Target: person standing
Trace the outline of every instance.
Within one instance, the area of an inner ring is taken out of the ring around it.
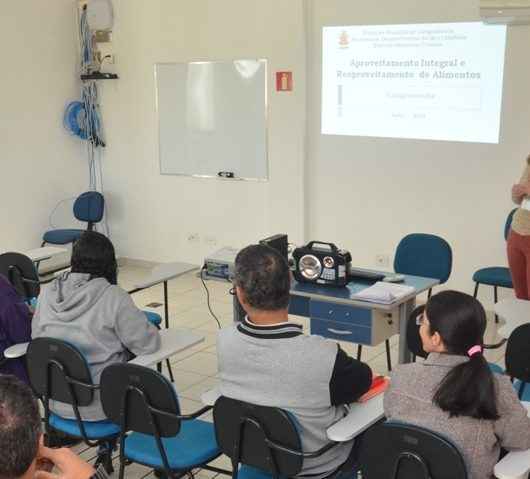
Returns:
[[[530,300],[530,210],[525,208],[524,200],[530,197],[530,154],[527,158],[526,166],[520,181],[512,187],[512,198],[513,202],[519,205],[514,215],[507,243],[507,249],[509,266],[516,297],[520,299]]]

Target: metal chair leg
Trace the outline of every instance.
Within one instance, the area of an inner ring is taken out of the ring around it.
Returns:
[[[474,295],[472,296],[475,298],[477,298],[479,286],[479,282],[475,283]]]
[[[362,350],[362,345],[358,345],[357,352],[357,360],[359,361],[361,360]]]
[[[496,286],[494,286],[494,303],[495,305],[498,301],[498,287]],[[495,323],[498,323],[499,321],[497,314],[495,314]]]
[[[432,294],[432,289],[431,287],[428,291],[428,299],[430,299]]]
[[[167,359],[166,360],[166,365],[170,376],[170,380],[173,384],[174,382],[174,378],[170,362],[169,358]]]
[[[385,342],[386,346],[387,365],[389,373],[391,371],[392,371],[391,357],[390,342],[388,338]]]

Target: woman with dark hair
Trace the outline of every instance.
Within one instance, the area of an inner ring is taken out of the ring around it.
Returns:
[[[56,279],[41,293],[32,323],[32,338],[49,337],[62,339],[76,346],[87,360],[95,384],[99,383],[100,376],[104,368],[110,364],[127,360],[129,351],[136,355],[154,353],[161,346],[158,330],[148,322],[145,314],[136,307],[129,294],[117,285],[117,264],[113,245],[109,239],[100,233],[87,231],[74,243],[71,261],[71,271],[64,273]],[[89,421],[97,421],[105,419],[97,391],[93,405],[79,408],[83,419]],[[72,407],[63,403],[55,402],[50,406],[56,414],[68,418],[75,418]]]
[[[530,420],[525,409],[520,403],[508,377],[492,373],[483,355],[483,338],[486,327],[486,314],[481,304],[469,295],[454,291],[445,291],[432,296],[427,303],[424,312],[418,318],[423,349],[430,354],[424,362],[397,366],[392,374],[390,386],[385,395],[384,402],[385,414],[388,419],[409,423],[430,429],[451,440],[461,452],[467,465],[470,479],[492,478],[494,465],[498,462],[501,447],[509,450],[530,448]]]

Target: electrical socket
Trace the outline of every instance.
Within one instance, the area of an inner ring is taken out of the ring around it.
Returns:
[[[200,239],[200,235],[197,233],[189,233],[187,237],[187,241],[190,243],[199,243]]]
[[[376,265],[379,267],[385,267],[385,268],[390,266],[390,259],[389,255],[383,254],[377,254],[375,258]]]

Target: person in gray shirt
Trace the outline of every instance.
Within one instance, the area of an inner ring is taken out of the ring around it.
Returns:
[[[110,364],[127,361],[131,353],[135,355],[149,354],[158,350],[160,346],[160,337],[157,329],[147,321],[146,315],[136,307],[129,294],[117,285],[117,264],[113,245],[109,239],[100,233],[87,231],[74,243],[71,261],[71,272],[63,273],[44,289],[39,297],[32,323],[32,338],[49,337],[63,340],[75,346],[84,356],[91,372],[94,383],[98,384],[103,369]],[[97,390],[92,405],[79,408],[82,418],[87,421],[97,421],[106,419]],[[65,418],[74,419],[75,415],[71,406],[63,403],[52,401],[50,405],[53,412]]]
[[[296,418],[303,450],[309,453],[318,450],[329,442],[326,432],[328,428],[347,414],[347,404],[355,401],[370,388],[373,373],[367,365],[348,356],[337,343],[318,336],[303,335],[302,325],[289,321],[288,310],[291,276],[287,261],[278,252],[264,245],[251,245],[240,251],[236,258],[234,282],[236,294],[247,315],[243,322],[219,331],[217,344],[220,392],[224,396],[254,404],[281,408],[291,413]],[[337,445],[319,457],[304,460],[301,475],[317,479],[333,475],[349,459],[352,452],[353,441]]]

